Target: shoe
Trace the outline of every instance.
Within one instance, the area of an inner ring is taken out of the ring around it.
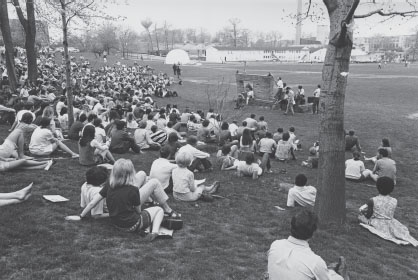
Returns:
[[[213,185],[213,186],[212,190],[208,192],[208,194],[212,194],[216,193],[219,187],[220,187],[220,183],[219,181],[215,181]]]
[[[214,198],[209,194],[207,194],[203,193],[199,199],[205,202],[213,202],[214,200]]]
[[[158,233],[150,233],[146,235],[145,238],[146,241],[151,242],[157,238],[158,237]]]
[[[53,160],[49,160],[45,168],[43,169],[47,171],[48,171],[53,164],[54,163]]]

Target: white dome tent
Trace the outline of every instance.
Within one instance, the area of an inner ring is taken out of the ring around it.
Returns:
[[[186,64],[190,64],[190,60],[189,56],[186,51],[179,49],[173,49],[175,50],[171,50],[167,55],[165,59],[165,64],[176,64],[180,63],[182,65]]]

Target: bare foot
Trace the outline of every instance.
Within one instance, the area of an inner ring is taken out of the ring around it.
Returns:
[[[17,192],[18,198],[20,200],[26,200],[31,196],[32,186],[33,188],[33,183],[30,184],[26,187]]]

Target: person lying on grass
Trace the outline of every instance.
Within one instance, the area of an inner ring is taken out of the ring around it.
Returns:
[[[288,193],[287,202],[287,207],[292,207],[299,206],[303,207],[310,206],[314,207],[317,192],[316,188],[312,186],[307,186],[307,177],[303,174],[298,174],[295,178],[295,185],[289,189]]]
[[[36,128],[31,136],[31,140],[29,145],[29,149],[32,154],[38,156],[49,156],[53,152],[59,148],[65,152],[71,155],[72,158],[77,158],[80,156],[74,152],[59,140],[55,138],[53,134],[49,128],[51,120],[43,116],[40,121],[40,127]]]
[[[268,272],[270,280],[292,279],[305,280],[348,280],[349,278],[344,256],[340,257],[338,263],[327,265],[323,259],[312,251],[309,246],[309,242],[317,228],[318,218],[314,212],[305,209],[292,216],[291,223],[290,235],[287,239],[277,240],[272,243],[268,253]]]
[[[3,206],[20,203],[26,201],[31,195],[31,194],[33,183],[31,183],[26,187],[18,191],[9,193],[0,193],[0,207]]]
[[[43,169],[48,170],[53,163],[52,160],[37,161],[31,160],[32,158],[25,156],[23,152],[24,148],[24,137],[23,133],[20,129],[16,129],[11,132],[2,145],[0,145],[0,172],[13,170],[17,169],[26,170],[38,170]]]
[[[259,164],[255,162],[255,159],[254,154],[251,153],[246,155],[245,161],[237,161],[239,162],[233,165],[236,165],[237,172],[237,176],[240,177],[246,176],[248,177],[252,177],[253,180],[258,179],[258,177],[262,175],[263,171]]]
[[[408,228],[394,218],[394,213],[397,206],[397,200],[389,195],[394,189],[394,181],[388,177],[381,177],[377,179],[376,186],[379,195],[372,198],[364,205],[360,209],[360,214],[358,217],[359,221],[362,225],[373,233],[385,239],[396,243],[397,244],[411,244],[416,247],[418,246],[418,241],[410,235]]]
[[[112,165],[115,161],[115,160],[108,147],[105,143],[99,143],[95,138],[95,126],[88,125],[82,130],[82,134],[78,144],[80,153],[79,162],[82,165],[89,166],[105,162],[110,162]]]
[[[147,179],[147,175],[144,171],[140,171],[135,174],[135,182],[134,186],[138,188],[140,195],[141,205],[143,205],[151,199],[157,203],[162,207],[164,211],[164,215],[175,218],[181,217],[181,215],[173,210],[167,203],[169,197],[166,194],[161,186],[160,182],[156,179]],[[82,212],[80,215],[81,218],[85,217],[93,207],[94,207],[102,200],[106,197],[106,193],[101,192],[93,198]],[[108,181],[105,186],[109,185]],[[130,160],[124,160],[130,162]],[[124,159],[119,159],[120,161]]]
[[[164,216],[164,210],[160,207],[154,206],[141,211],[141,205],[143,205],[154,189],[160,188],[158,192],[160,196],[166,196],[160,184],[157,180],[153,179],[146,183],[143,187],[138,189],[137,185],[139,180],[145,180],[145,178],[139,178],[135,171],[133,164],[130,160],[124,159],[118,159],[115,163],[111,172],[109,180],[100,191],[89,203],[80,215],[80,219],[84,218],[99,202],[105,198],[112,224],[122,231],[129,232],[148,233],[146,237],[148,241],[153,241],[158,235],[161,223]]]
[[[215,193],[220,185],[220,183],[216,181],[210,186],[206,186],[202,185],[198,186],[194,179],[194,174],[188,168],[193,160],[193,156],[187,152],[181,152],[180,150],[176,156],[176,163],[179,166],[172,171],[173,187],[173,196],[177,199],[183,201],[195,201],[200,198],[204,199],[208,195]]]

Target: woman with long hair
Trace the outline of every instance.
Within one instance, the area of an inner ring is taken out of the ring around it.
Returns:
[[[91,125],[86,125],[82,131],[81,137],[79,141],[79,152],[80,154],[79,161],[81,165],[87,165],[85,166],[93,165],[104,162],[109,162],[113,164],[115,161],[107,145],[99,142],[95,139],[95,127]]]

